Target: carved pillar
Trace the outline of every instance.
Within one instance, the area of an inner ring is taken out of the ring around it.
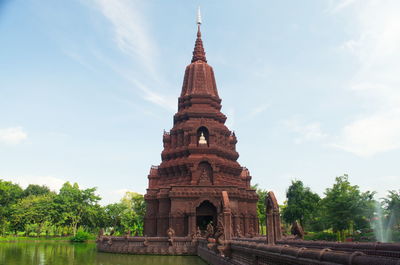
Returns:
[[[273,192],[269,192],[267,197],[266,200],[266,213],[267,239],[267,243],[270,244],[275,244],[277,240],[281,239],[281,226],[280,219],[279,206]]]
[[[144,232],[143,230],[144,235],[151,236],[156,236],[157,232],[157,222],[156,217],[158,208],[157,207],[157,200],[153,199],[146,199],[147,206],[146,209],[146,214],[144,220]],[[133,231],[134,233],[137,231]]]
[[[222,191],[223,207],[222,211],[223,211],[224,232],[225,241],[226,240],[231,240],[232,236],[232,216],[231,212],[230,203],[227,191]]]
[[[170,218],[170,210],[171,206],[170,199],[168,198],[160,198],[159,201],[159,209],[157,219],[157,236],[166,236],[166,232],[170,225],[169,222]]]
[[[266,216],[266,225],[267,243],[270,244],[274,244],[275,242],[274,233],[275,235],[274,227],[273,214],[271,213],[267,213]]]
[[[195,212],[190,212],[188,215],[188,223],[189,231],[189,235],[191,235],[195,234],[197,229],[196,224],[196,217]]]
[[[275,240],[280,240],[282,236],[281,225],[279,209],[277,210],[275,210],[273,214],[274,222],[275,236]]]
[[[175,231],[175,235],[178,236],[187,236],[184,232],[185,225],[184,222],[185,221],[184,214],[180,213],[171,213],[169,217],[169,227],[170,227]]]
[[[250,231],[249,226],[250,225],[249,222],[249,217],[246,213],[244,216],[244,226],[245,228],[243,234],[247,237]]]

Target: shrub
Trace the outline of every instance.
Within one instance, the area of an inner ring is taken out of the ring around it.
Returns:
[[[70,237],[70,241],[73,242],[86,242],[88,240],[93,238],[93,236],[89,233],[82,230],[78,230],[75,236]]]
[[[307,234],[304,237],[305,240],[321,240],[332,241],[336,241],[337,239],[337,235],[333,233],[329,232],[323,232],[311,233],[311,232]]]
[[[400,231],[393,231],[392,238],[393,241],[396,242],[400,242]]]

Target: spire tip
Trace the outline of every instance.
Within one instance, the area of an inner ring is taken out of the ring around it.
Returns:
[[[197,12],[197,19],[196,23],[199,25],[203,24],[202,23],[202,21],[200,7],[199,5]]]

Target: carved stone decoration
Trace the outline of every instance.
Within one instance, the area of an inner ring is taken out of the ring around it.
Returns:
[[[210,222],[207,226],[206,234],[205,238],[206,236],[206,240],[207,239],[214,236],[214,228],[212,224]]]
[[[240,238],[241,236],[242,238],[241,228],[240,230],[240,226],[239,223],[236,227],[236,236]]]
[[[167,234],[169,245],[172,246],[174,241],[173,237],[175,236],[175,232],[173,228],[172,230],[171,226],[167,231]]]
[[[304,237],[304,231],[301,225],[296,221],[294,221],[291,228],[291,234],[295,236],[297,240],[298,239],[303,239]]]
[[[255,235],[254,234],[253,228],[251,225],[249,228],[248,237],[251,238]]]
[[[211,183],[210,177],[207,172],[206,169],[202,168],[204,169],[202,170],[198,184],[201,185],[210,185]]]
[[[195,236],[198,238],[200,238],[202,236],[201,231],[199,226],[197,226],[197,228]]]
[[[223,219],[219,218],[218,223],[215,234],[215,238],[218,245],[224,245],[225,241],[224,224],[223,226],[222,220]]]
[[[148,247],[149,245],[148,237],[146,236],[145,235],[145,240],[143,242],[143,246]]]

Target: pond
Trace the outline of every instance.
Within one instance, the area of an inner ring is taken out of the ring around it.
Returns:
[[[94,243],[78,244],[74,244],[67,242],[62,242],[42,241],[40,242],[0,242],[0,265],[148,265],[152,264],[161,265],[206,265],[206,263],[196,256],[167,256],[131,255],[100,253],[96,251],[96,246]]]

